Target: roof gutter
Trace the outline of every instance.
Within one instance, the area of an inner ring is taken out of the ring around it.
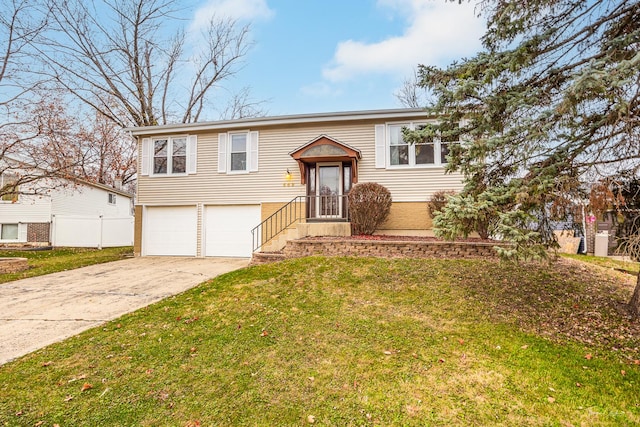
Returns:
[[[423,119],[433,117],[423,109],[393,109],[389,110],[373,110],[349,112],[291,115],[240,119],[207,122],[138,127],[130,127],[123,129],[133,136],[146,135],[154,135],[172,133],[206,131],[222,129],[240,129],[252,127],[278,126],[287,125],[332,122],[344,122],[362,120],[397,120],[411,118],[419,118]]]

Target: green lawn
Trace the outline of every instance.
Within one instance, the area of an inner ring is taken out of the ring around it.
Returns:
[[[118,247],[116,248],[106,248],[101,250],[85,248],[62,248],[50,250],[25,251],[7,250],[0,250],[0,257],[19,257],[28,258],[29,269],[21,272],[0,274],[0,284],[7,282],[24,278],[33,277],[86,266],[96,264],[118,260],[130,255],[132,255],[132,247]]]
[[[316,425],[343,426],[594,425],[628,426],[640,424],[640,325],[626,317],[622,305],[631,294],[634,277],[569,261],[552,266],[533,264],[519,266],[488,261],[404,260],[314,257],[243,269],[219,277],[191,290],[0,367],[0,425],[226,426],[231,425],[264,426]]]

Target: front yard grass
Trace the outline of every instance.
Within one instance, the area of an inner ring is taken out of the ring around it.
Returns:
[[[627,317],[623,307],[633,288],[634,277],[564,260],[550,267],[542,264],[514,265],[482,260],[402,260],[314,257],[252,267],[226,274],[183,293],[0,367],[0,425],[21,425],[256,426],[323,425],[337,426],[600,425],[623,426],[640,424],[640,325]]]
[[[619,260],[608,257],[601,257],[589,255],[571,254],[562,254],[563,257],[569,258],[589,263],[603,267],[612,269],[634,275],[638,273],[640,269],[640,263],[629,260]]]
[[[132,247],[117,247],[115,248],[96,249],[84,248],[61,248],[49,250],[22,251],[12,250],[0,250],[0,257],[20,257],[28,259],[29,269],[21,272],[13,273],[4,273],[0,274],[0,284],[15,280],[58,272],[106,262],[116,261],[132,254]]]

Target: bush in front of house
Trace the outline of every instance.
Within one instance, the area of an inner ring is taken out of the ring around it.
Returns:
[[[446,206],[449,196],[452,196],[456,194],[456,192],[452,190],[441,190],[434,193],[433,194],[428,202],[427,206],[430,217],[433,219],[437,213],[441,211]]]
[[[371,235],[387,218],[390,212],[392,199],[391,194],[387,188],[377,183],[361,183],[354,186],[348,195],[349,211],[354,234],[360,234]]]

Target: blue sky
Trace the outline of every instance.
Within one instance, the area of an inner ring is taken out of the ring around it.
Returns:
[[[480,49],[480,37],[484,31],[484,21],[476,16],[473,3],[465,2],[461,5],[443,0],[204,0],[196,10],[189,28],[196,29],[214,13],[218,16],[225,15],[250,24],[253,46],[246,58],[244,67],[230,84],[231,89],[250,85],[253,99],[267,100],[263,107],[269,115],[393,108],[401,107],[394,94],[418,63],[444,66],[456,59],[471,56]]]

